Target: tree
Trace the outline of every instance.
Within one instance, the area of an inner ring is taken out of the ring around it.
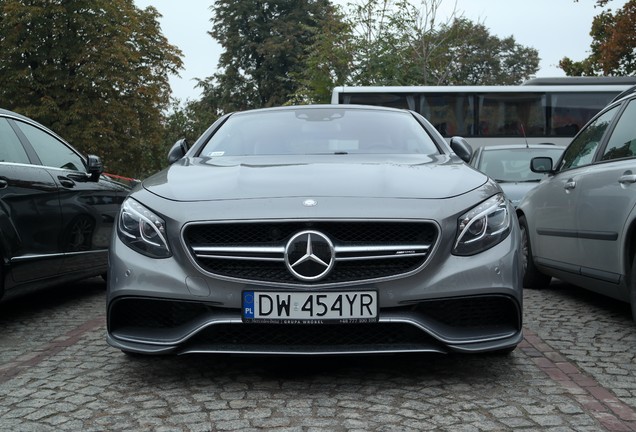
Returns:
[[[417,10],[409,0],[366,0],[362,3],[349,5],[350,24],[354,30],[352,43],[354,51],[352,74],[350,80],[353,85],[375,85],[379,86],[407,84],[412,58],[412,43],[416,22]]]
[[[169,103],[170,91],[168,76],[181,68],[180,51],[168,43],[160,30],[157,10],[152,7],[142,10],[135,7],[132,0],[3,0],[0,7],[0,105],[31,117],[50,127],[82,151],[103,157],[108,170],[133,177],[141,177],[159,168],[161,163],[156,154],[157,147],[161,146],[163,111]]]
[[[215,104],[216,97],[214,93],[215,89],[207,89],[204,96],[198,100],[189,100],[183,103],[177,100],[172,101],[169,111],[164,123],[164,131],[163,148],[160,154],[163,156],[167,154],[168,150],[180,139],[185,138],[188,144],[192,145],[215,120],[223,114]]]
[[[330,103],[331,93],[334,87],[346,84],[352,69],[353,51],[351,29],[343,14],[336,8],[328,8],[321,25],[321,31],[314,34],[311,45],[307,48],[300,72],[290,73],[292,78],[297,81],[298,87],[292,98],[289,102],[298,104],[309,103]]]
[[[354,64],[351,83],[357,85],[459,85],[518,84],[533,75],[539,68],[538,52],[534,49],[517,44],[512,36],[502,39],[490,34],[489,30],[483,25],[464,18],[454,9],[447,19],[440,23],[437,16],[442,0],[422,0],[419,8],[407,0],[366,0],[362,4],[354,6],[350,14],[353,26],[356,30]]]
[[[568,76],[595,76],[599,75],[610,76],[636,75],[636,0],[629,0],[615,13],[606,10],[594,18],[590,33],[592,37],[591,52],[588,57],[580,61],[575,61],[565,56],[558,64]],[[609,0],[598,0],[597,5],[602,6],[607,4]]]
[[[223,51],[219,60],[219,72],[207,80],[207,90],[215,94],[223,112],[251,108],[284,105],[297,91],[300,85],[293,77],[302,74],[309,48],[313,45],[316,35],[320,32],[326,16],[330,16],[333,7],[328,0],[281,0],[275,1],[253,0],[216,0],[213,6],[213,30],[209,33],[221,44]]]
[[[429,61],[429,74],[436,78],[438,85],[513,85],[521,83],[536,73],[539,68],[539,55],[536,49],[517,44],[512,36],[501,39],[491,34],[483,24],[474,23],[467,19],[462,18],[453,20],[452,25],[443,25],[434,37],[443,41],[433,61]]]

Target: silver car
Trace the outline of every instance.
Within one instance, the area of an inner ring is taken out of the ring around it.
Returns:
[[[532,160],[532,171],[549,174],[519,205],[518,214],[523,236],[525,264],[524,286],[538,288],[546,286],[553,277],[614,298],[631,303],[632,313],[636,317],[636,179],[636,94],[632,92],[609,105],[587,124],[576,136],[555,165],[551,159],[543,157]]]
[[[544,176],[544,174],[535,173],[530,170],[530,162],[533,157],[546,156],[554,160],[559,158],[566,147],[547,144],[515,144],[484,146],[476,149],[470,161],[471,165],[488,175],[499,183],[508,199],[516,207],[524,196],[537,185]]]
[[[509,352],[522,340],[522,266],[519,228],[513,210],[497,183],[465,164],[472,151],[462,138],[453,138],[450,148],[424,117],[408,111],[377,107],[324,105],[262,109],[225,115],[213,124],[189,150],[179,141],[170,152],[171,167],[141,182],[123,204],[111,246],[107,299],[108,343],[126,353],[344,354],[419,352]]]

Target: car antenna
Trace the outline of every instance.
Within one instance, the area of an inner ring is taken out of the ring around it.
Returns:
[[[520,125],[521,131],[523,135],[525,141],[526,147],[527,148],[529,148],[529,145],[523,124],[522,122]]]

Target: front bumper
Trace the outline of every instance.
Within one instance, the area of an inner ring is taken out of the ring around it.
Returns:
[[[448,299],[430,300],[406,306],[381,310],[378,322],[369,324],[263,324],[243,323],[239,310],[221,308],[197,302],[127,297],[118,299],[110,305],[108,342],[113,346],[126,351],[150,354],[187,353],[279,354],[314,355],[419,352],[478,352],[511,348],[521,341],[520,305],[512,298],[500,294]]]

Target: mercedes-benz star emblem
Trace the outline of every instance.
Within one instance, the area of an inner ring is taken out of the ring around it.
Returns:
[[[285,263],[289,271],[298,279],[305,281],[316,281],[325,277],[332,270],[335,260],[335,253],[333,244],[328,237],[321,233],[316,231],[303,231],[294,235],[288,242],[285,249]]]
[[[308,207],[312,207],[317,205],[317,201],[312,199],[307,199],[303,201],[303,206]]]

